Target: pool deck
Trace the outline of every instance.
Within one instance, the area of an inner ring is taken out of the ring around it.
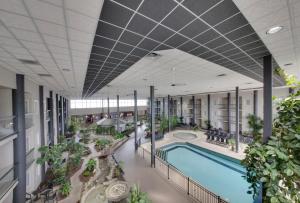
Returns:
[[[196,202],[183,191],[179,189],[158,173],[154,169],[150,167],[150,164],[140,157],[134,149],[134,140],[135,139],[131,138],[122,146],[116,151],[115,155],[118,161],[123,161],[123,168],[125,172],[124,176],[127,182],[128,181],[130,185],[136,184],[140,186],[141,190],[146,192],[153,203],[181,203]],[[144,133],[143,132],[140,127],[140,133]],[[139,135],[142,136],[142,134]]]
[[[177,130],[166,133],[164,138],[160,140],[155,142],[155,147],[157,148],[170,144],[178,142],[188,142],[207,149],[220,153],[233,158],[241,160],[244,159],[245,155],[244,151],[247,145],[242,143],[240,143],[240,149],[238,153],[234,151],[233,151],[227,147],[218,145],[213,143],[210,143],[206,141],[206,136],[203,131],[183,130]],[[193,139],[189,139],[187,140],[178,138],[173,136],[173,134],[178,132],[190,133],[197,134],[197,138]],[[151,150],[151,143],[149,142],[141,145],[141,147],[150,152]]]

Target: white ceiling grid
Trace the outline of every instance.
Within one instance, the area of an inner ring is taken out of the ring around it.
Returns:
[[[34,81],[67,94],[75,96],[80,94],[82,90],[91,48],[103,2],[102,0],[98,1],[92,0],[0,0],[0,20],[0,66],[16,72],[25,74]],[[17,59],[26,59],[40,62],[36,65],[32,65],[23,63]],[[41,77],[37,75],[41,73],[44,74],[51,74],[53,77]],[[71,71],[65,71],[62,69],[68,69]]]

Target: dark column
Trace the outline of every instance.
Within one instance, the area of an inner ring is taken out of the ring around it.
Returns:
[[[50,133],[51,143],[52,145],[56,144],[54,142],[54,124],[53,117],[54,113],[53,102],[53,93],[54,92],[50,91],[50,95],[49,110],[50,110],[49,114],[50,118],[50,127],[49,131]]]
[[[165,119],[165,98],[163,96],[162,107],[163,107],[162,114]]]
[[[194,126],[196,123],[196,119],[195,112],[196,114],[195,107],[195,96],[192,96],[192,110],[193,108],[192,113],[193,111],[192,118],[193,120],[192,121]]]
[[[210,95],[209,93],[207,97],[208,101],[207,99],[208,103],[207,108],[208,108],[207,112],[208,122],[211,126],[210,113]]]
[[[170,121],[170,95],[168,95],[167,102],[167,110],[168,124],[168,132],[172,131],[171,130]]]
[[[59,121],[60,123],[59,119],[60,121],[60,114],[59,105],[59,101],[58,94],[56,94],[56,121],[57,127],[56,125],[57,129],[56,128],[57,132],[57,139],[60,135],[60,126]]]
[[[137,102],[137,92],[138,91],[134,90],[134,117],[135,133],[135,138],[134,136],[135,142],[134,141],[135,145],[135,150],[139,149],[138,148],[137,137],[137,118],[138,120],[137,116],[138,118]]]
[[[253,92],[253,113],[256,117],[257,116],[257,112],[258,102],[258,92],[259,91],[255,90]]]
[[[117,130],[119,133],[120,129],[119,131],[119,127],[120,119],[119,121],[120,117],[119,106],[119,95],[117,95]]]
[[[110,118],[110,111],[109,100],[109,96],[107,99],[107,104],[108,112],[107,115],[108,113],[108,118]]]
[[[60,107],[61,107],[60,112],[61,116],[60,114],[61,121],[60,119],[61,129],[61,134],[64,134],[64,119],[63,104],[63,98],[64,97],[60,96]]]
[[[183,114],[183,99],[184,98],[180,97],[180,112],[181,120],[182,120]],[[182,122],[182,121],[181,121],[181,122]]]
[[[25,118],[25,109],[24,86],[24,75],[18,74],[16,76],[16,88],[17,86],[15,98],[16,100],[15,106],[16,108],[16,123],[18,135],[15,142],[14,143],[14,159],[16,164],[15,167],[16,176],[18,179],[18,184],[14,190],[13,202],[16,203],[25,203],[26,189],[26,141]]]
[[[43,86],[39,86],[39,104],[40,120],[40,134],[41,142],[41,146],[44,146],[45,144],[45,130],[44,125],[45,121],[44,116],[44,91]],[[42,164],[41,167],[41,174],[42,180],[44,180],[45,174],[45,164]]]
[[[231,102],[231,97],[230,93],[227,93],[227,111],[228,117],[227,115],[228,125],[228,131],[230,134],[231,130],[231,114],[230,116],[231,112],[230,106]]]
[[[150,96],[151,112],[151,130],[152,134],[151,139],[151,166],[154,167],[155,167],[155,119],[154,102],[154,86],[150,86]]]
[[[263,143],[266,143],[271,135],[272,133],[272,77],[273,73],[272,66],[272,56],[270,55],[263,57],[264,75],[263,82],[264,84],[263,89],[263,93],[264,99],[263,97],[264,103],[263,107],[264,111],[264,116],[263,135]]]
[[[239,150],[239,104],[240,106],[239,101],[239,87],[236,87],[236,93],[235,91],[236,96],[235,94],[236,98],[236,106],[235,110],[236,116],[236,130],[235,128],[236,134],[236,141],[235,139],[236,145],[236,152],[240,151]]]

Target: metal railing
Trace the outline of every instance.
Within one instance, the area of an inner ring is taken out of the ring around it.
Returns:
[[[26,169],[28,169],[32,164],[35,160],[35,156],[33,155],[35,155],[34,150],[34,148],[33,148],[27,152],[26,155]]]
[[[0,169],[0,201],[4,198],[7,193],[16,185],[17,181],[14,177],[14,167],[10,167],[6,168]]]
[[[0,140],[2,140],[16,133],[14,127],[15,120],[15,116],[10,116],[6,117],[0,117]]]
[[[207,203],[229,203],[223,199],[219,196],[205,188],[195,181],[190,178],[191,177],[186,176],[174,166],[166,162],[159,158],[160,157],[155,156],[155,170],[156,170],[171,182],[177,186],[179,188],[183,190],[190,196],[194,199],[200,202]],[[138,154],[146,160],[149,161],[151,160],[151,153],[145,149],[140,147],[139,146],[138,153]]]

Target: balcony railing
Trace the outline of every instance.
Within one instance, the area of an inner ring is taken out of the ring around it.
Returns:
[[[17,183],[17,179],[14,178],[14,168],[12,167],[7,167],[9,168],[4,168],[0,170],[0,201],[1,203],[3,199],[9,191],[12,191],[14,187],[15,187]]]
[[[25,115],[25,128],[28,129],[32,127],[33,125],[33,118],[34,114],[32,113],[28,113],[26,114]]]
[[[16,133],[14,128],[15,118],[14,116],[10,116],[8,117],[0,117],[0,141]]]
[[[215,194],[202,186],[198,183],[190,178],[191,177],[186,176],[174,166],[164,161],[156,156],[155,157],[156,164],[155,168],[159,173],[179,188],[185,191],[188,195],[194,199],[195,199],[200,202],[211,203],[229,203],[226,201],[216,194]],[[138,154],[143,157],[146,161],[151,161],[151,153],[145,149],[140,147],[138,150]]]

